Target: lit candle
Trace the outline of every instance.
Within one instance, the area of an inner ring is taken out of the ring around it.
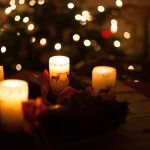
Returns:
[[[21,129],[23,121],[23,115],[22,106],[22,102],[24,102],[28,100],[28,84],[27,82],[22,80],[9,79],[0,82],[0,117],[1,125],[3,129],[4,130],[10,132],[15,132]]]
[[[70,61],[68,57],[64,56],[54,56],[49,59],[49,67],[50,81],[50,85],[51,89],[54,93],[58,93],[59,92],[69,85],[69,81],[70,65]]]
[[[3,80],[4,80],[4,73],[3,66],[0,66],[0,81]]]
[[[113,93],[115,88],[116,80],[116,69],[112,67],[104,66],[98,66],[94,68],[92,74],[92,86],[94,91],[94,95],[98,95],[105,96],[109,94],[109,95]]]

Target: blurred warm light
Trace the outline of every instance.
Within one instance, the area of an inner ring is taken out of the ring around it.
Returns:
[[[22,69],[22,65],[21,64],[17,64],[16,66],[16,70],[19,71]]]
[[[116,19],[112,19],[111,22],[111,31],[112,33],[116,33],[118,29],[118,23]]]
[[[74,4],[72,3],[68,3],[67,7],[70,9],[73,9],[74,8]]]
[[[133,65],[129,65],[128,68],[128,70],[134,70],[134,66]]]
[[[45,2],[45,0],[38,0],[38,4],[41,5],[43,5]]]
[[[79,41],[80,39],[80,38],[79,34],[74,34],[73,37],[74,42],[75,41]]]
[[[11,13],[12,10],[11,7],[7,7],[5,10],[5,14],[7,14],[7,15]]]
[[[60,50],[62,46],[60,43],[56,43],[54,46],[55,50]]]
[[[11,10],[15,10],[16,8],[16,6],[17,5],[13,4],[9,7],[11,7]]]
[[[83,11],[82,12],[82,16],[87,17],[89,15],[89,11],[85,10]]]
[[[19,21],[21,19],[20,15],[16,15],[15,17],[15,21]]]
[[[121,45],[120,41],[116,40],[114,42],[114,46],[118,48],[118,47],[122,46]]]
[[[36,2],[35,0],[31,0],[29,3],[30,6],[34,6]]]
[[[15,0],[10,0],[9,4],[11,5],[15,4]]]
[[[92,46],[96,46],[97,45],[97,41],[95,40],[91,40],[91,44]]]
[[[97,9],[99,12],[104,12],[105,10],[104,6],[98,6]]]
[[[29,17],[24,17],[23,20],[24,24],[25,23],[29,22]]]
[[[36,38],[34,37],[33,38],[32,36],[31,41],[33,44],[36,40]]]
[[[87,39],[85,41],[84,39],[84,44],[87,48],[88,47],[91,45],[91,41]]]
[[[130,39],[130,33],[128,32],[124,32],[124,38],[126,39]]]
[[[20,36],[20,32],[17,32],[17,36]]]
[[[89,12],[90,11],[84,10],[86,11],[82,11],[82,14],[81,21],[84,22],[88,20],[88,21],[92,21],[93,19],[93,18]]]
[[[40,41],[40,45],[45,46],[47,42],[46,38],[42,38]]]
[[[136,83],[141,81],[137,80],[134,80],[135,83],[136,81]]]
[[[2,28],[0,28],[0,31],[3,32],[4,32],[4,29]]]
[[[123,5],[123,4],[122,0],[116,0],[116,6],[118,7],[122,7]]]
[[[1,53],[5,53],[7,49],[5,48],[7,47],[3,46],[1,48]]]
[[[81,20],[79,21],[86,22],[86,18],[87,19],[85,16],[81,16]]]
[[[81,26],[82,25],[86,25],[88,23],[85,21],[80,21]]]
[[[28,30],[31,31],[34,29],[34,24],[29,24],[28,26]]]
[[[78,15],[75,15],[75,19],[78,21],[81,20],[82,16],[80,14],[76,14]]]
[[[95,51],[100,51],[101,50],[101,46],[97,44],[98,45],[94,46]]]
[[[116,23],[112,23],[114,24],[111,24],[111,31],[112,33],[116,33],[118,29],[118,27]]]
[[[111,24],[118,24],[118,21],[116,19],[112,19],[111,22]]]
[[[25,3],[25,0],[19,0],[19,4],[21,5]]]
[[[92,21],[93,19],[93,17],[89,14],[87,18],[88,21]]]

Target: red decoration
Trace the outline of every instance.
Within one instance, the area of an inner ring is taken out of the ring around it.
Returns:
[[[112,37],[113,36],[111,32],[107,31],[103,31],[102,30],[101,35],[103,38],[108,39]]]

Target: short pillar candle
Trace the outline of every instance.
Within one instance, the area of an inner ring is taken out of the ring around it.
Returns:
[[[15,132],[21,129],[22,128],[23,118],[22,102],[24,102],[28,100],[28,84],[26,81],[14,79],[7,79],[9,80],[4,80],[0,82],[0,118],[2,129],[3,129],[9,132]]]
[[[3,66],[0,66],[0,81],[4,80],[4,73]]]
[[[108,94],[109,93],[110,93],[114,92],[116,83],[116,69],[112,67],[106,66],[97,66],[96,68],[95,66],[92,72],[92,85],[94,93],[94,95],[102,95],[104,96]]]
[[[50,82],[50,87],[52,91],[56,94],[62,90],[69,85],[69,81],[70,65],[70,61],[68,57],[64,56],[54,56],[49,59],[49,66]]]

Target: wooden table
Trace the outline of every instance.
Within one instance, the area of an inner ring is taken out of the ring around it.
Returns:
[[[140,150],[150,150],[150,98],[147,97],[142,94],[141,94],[140,90],[136,91],[136,85],[135,88],[130,88],[135,86],[128,84],[118,81],[117,84],[116,91],[116,95],[118,100],[123,101],[125,100],[129,102],[129,105],[130,113],[128,116],[126,121],[121,127],[114,130],[106,134],[100,135],[97,136],[92,138],[86,139],[80,141],[76,141],[69,143],[65,143],[56,145],[52,145],[47,143],[48,145],[43,144],[42,141],[29,138],[26,142],[23,138],[18,141],[16,141],[12,139],[12,142],[9,141],[9,142],[5,139],[0,139],[0,147],[4,146],[5,148],[3,149],[12,149],[14,150],[14,146],[17,149],[44,149],[49,150],[47,149],[54,150],[107,150],[133,150],[131,149]],[[24,79],[30,78],[29,72],[24,76],[19,75],[19,78]],[[141,83],[135,83],[139,86],[140,86]],[[39,142],[38,144],[35,142]]]

